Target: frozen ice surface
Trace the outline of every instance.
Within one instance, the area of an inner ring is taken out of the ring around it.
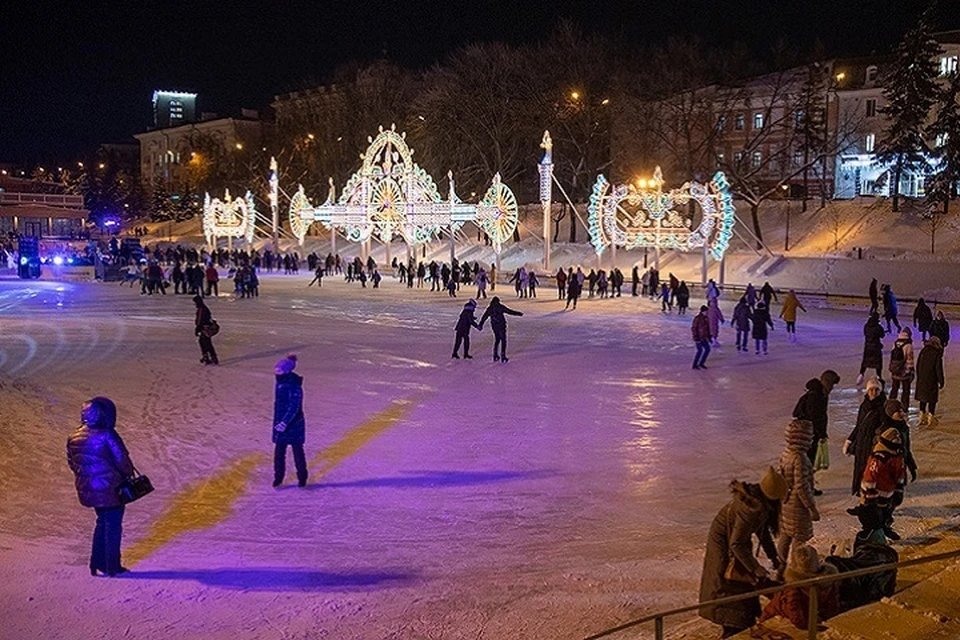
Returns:
[[[189,296],[145,296],[119,285],[0,281],[0,574],[4,638],[578,638],[634,616],[695,601],[707,529],[733,478],[755,481],[781,451],[783,428],[806,380],[830,366],[844,377],[831,402],[832,469],[818,476],[824,495],[815,543],[822,552],[851,540],[856,522],[847,515],[851,464],[839,451],[856,413],[863,311],[817,310],[799,316],[799,344],[789,344],[778,321],[767,357],[736,353],[728,325],[704,372],[691,371],[690,317],[662,316],[658,304],[635,298],[581,300],[578,310],[565,312],[548,286],[537,300],[518,300],[503,284],[495,292],[525,316],[509,319],[509,364],[492,363],[490,328],[472,334],[474,361],[451,360],[454,322],[471,288],[456,297],[403,287],[388,277],[380,291],[328,277],[319,291],[305,276],[264,275],[259,300],[241,300],[225,295],[209,303],[224,331],[215,339],[223,366],[204,369],[192,331],[193,309]],[[90,578],[86,566],[94,514],[78,504],[64,456],[64,439],[77,422],[80,403],[93,395],[109,395],[119,406],[119,427],[139,468],[150,476],[158,491],[127,508],[123,550],[133,573],[122,579]],[[953,469],[955,403],[948,392],[957,372],[948,350],[942,433],[914,433],[922,480],[911,487],[897,527],[906,538],[947,518],[959,502],[955,484],[936,477]],[[301,491],[290,479],[279,491],[270,487],[273,363],[288,352],[297,352],[304,381],[310,485]]]

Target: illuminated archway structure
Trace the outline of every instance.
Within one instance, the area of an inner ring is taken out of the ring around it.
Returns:
[[[497,254],[515,231],[518,221],[518,208],[515,196],[496,173],[491,185],[478,204],[463,203],[456,193],[452,173],[448,173],[449,191],[447,199],[442,198],[432,178],[413,161],[413,152],[405,142],[405,134],[396,132],[395,125],[388,130],[380,129],[376,138],[368,138],[370,145],[362,156],[363,165],[347,182],[337,201],[331,179],[329,195],[323,204],[315,207],[311,205],[301,184],[291,200],[289,215],[291,230],[302,244],[311,223],[319,222],[329,229],[334,228],[354,242],[365,242],[375,233],[384,243],[389,243],[394,235],[399,235],[411,246],[432,240],[445,228],[451,233],[467,222],[476,223],[489,237]]]
[[[203,209],[203,229],[208,245],[220,237],[233,238],[244,238],[248,242],[252,242],[254,236],[256,211],[253,195],[248,191],[243,198],[232,198],[227,189],[223,200],[215,198],[211,199],[209,193],[205,194]]]
[[[631,249],[647,247],[659,249],[676,249],[684,251],[706,248],[714,259],[721,260],[729,245],[735,221],[735,210],[726,176],[718,171],[709,183],[687,182],[678,189],[664,191],[661,170],[657,166],[652,180],[626,185],[611,185],[603,175],[598,176],[590,198],[588,223],[592,243],[598,256],[610,245]],[[701,210],[702,217],[699,225],[693,229],[691,218],[677,211],[674,207],[688,205],[692,200]]]

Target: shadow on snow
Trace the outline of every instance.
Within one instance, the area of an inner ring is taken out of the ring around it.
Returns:
[[[414,581],[416,576],[412,573],[384,571],[339,573],[287,568],[229,569],[165,570],[133,571],[123,575],[121,579],[142,580],[192,580],[208,586],[255,591],[328,591],[358,589],[369,587],[393,587],[405,585]]]

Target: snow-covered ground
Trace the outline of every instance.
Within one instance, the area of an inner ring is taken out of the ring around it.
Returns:
[[[853,384],[860,362],[863,311],[815,309],[800,317],[800,343],[788,344],[778,321],[768,357],[737,354],[727,326],[706,371],[691,371],[690,317],[664,316],[652,302],[638,299],[584,300],[575,312],[565,312],[547,287],[538,300],[515,301],[509,289],[503,300],[526,315],[510,319],[509,364],[493,363],[489,328],[473,335],[474,361],[450,360],[454,323],[467,291],[458,298],[400,286],[389,277],[380,291],[327,278],[322,289],[305,287],[309,277],[263,276],[261,298],[243,301],[227,294],[209,303],[223,330],[216,340],[222,367],[203,368],[192,332],[193,308],[188,296],[145,296],[118,284],[0,281],[0,595],[3,638],[577,638],[644,613],[695,602],[707,529],[733,478],[755,481],[781,451],[783,429],[806,380],[830,366],[844,377],[830,402],[833,468],[818,477],[825,494],[815,543],[823,553],[850,542],[857,523],[848,515],[851,462],[839,453],[860,401]],[[80,403],[95,394],[117,400],[120,428],[137,464],[158,490],[127,509],[123,559],[133,572],[122,579],[91,578],[86,568],[94,514],[78,505],[64,454],[64,439],[77,423]],[[942,426],[913,435],[921,480],[910,488],[897,525],[907,543],[920,540],[960,506],[956,477],[957,403],[950,392],[960,370],[950,347]],[[305,382],[310,485],[271,488],[272,364],[288,352],[296,352]],[[689,618],[676,621],[689,638],[713,636],[710,626]]]

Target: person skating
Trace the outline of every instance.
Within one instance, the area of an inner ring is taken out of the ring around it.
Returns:
[[[864,346],[860,369],[856,384],[859,389],[862,384],[865,371],[870,368],[875,370],[878,378],[882,381],[883,355],[882,337],[886,334],[880,323],[879,313],[872,312],[863,328],[864,340]]]
[[[565,310],[569,308],[572,301],[573,304],[573,309],[575,310],[577,306],[577,302],[582,290],[582,285],[576,274],[573,273],[572,268],[569,269],[567,281],[567,298],[565,306]]]
[[[899,431],[893,427],[882,432],[868,460],[861,482],[861,500],[858,506],[847,511],[858,517],[863,531],[867,533],[881,528],[889,539],[899,540],[900,536],[891,527],[894,509],[901,503],[906,482],[906,470],[901,448],[902,444]]]
[[[933,322],[933,315],[931,309],[926,304],[924,298],[919,298],[913,314],[913,325],[920,331],[921,337],[921,341],[925,341],[928,333]]]
[[[538,277],[535,272],[532,270],[528,272],[527,284],[528,290],[528,294],[530,298],[536,298],[536,290],[539,285],[539,281]]]
[[[917,358],[916,367],[916,384],[915,397],[919,402],[920,413],[918,426],[935,426],[939,423],[935,413],[937,403],[939,399],[939,390],[944,387],[943,350],[939,337],[931,336],[925,343]]]
[[[217,355],[212,341],[214,322],[209,308],[206,306],[202,297],[198,295],[193,298],[196,309],[195,322],[195,334],[198,338],[200,348],[202,353],[201,362],[206,365],[212,364],[217,366],[218,362]]]
[[[866,382],[866,392],[858,410],[856,425],[847,438],[843,447],[843,454],[854,458],[853,475],[851,489],[852,494],[859,496],[861,482],[864,470],[876,440],[882,432],[885,415],[885,406],[887,399],[880,382],[876,378],[872,378]]]
[[[800,397],[793,410],[793,417],[812,422],[814,431],[814,439],[808,451],[808,456],[811,463],[815,462],[817,449],[821,440],[828,440],[828,406],[829,396],[835,386],[840,381],[840,377],[835,371],[827,369],[819,377],[808,380],[805,386],[805,393]],[[822,491],[814,490],[814,495],[822,495]]]
[[[731,321],[732,326],[736,332],[736,344],[738,352],[743,352],[745,353],[749,351],[749,344],[752,315],[746,296],[742,296],[738,302],[734,310]]]
[[[377,268],[375,267],[371,276],[372,285],[374,289],[380,288],[380,283],[382,280],[382,276]]]
[[[481,298],[486,299],[487,295],[486,290],[489,283],[488,277],[486,271],[481,267],[475,279],[475,283],[477,287],[477,299]]]
[[[661,311],[664,313],[668,313],[672,312],[671,297],[671,292],[668,283],[662,283],[660,296],[661,300]]]
[[[690,293],[685,281],[681,281],[678,287],[676,297],[678,309],[678,315],[685,315],[689,306]]]
[[[494,296],[485,311],[479,323],[478,330],[481,330],[488,317],[495,336],[493,361],[509,362],[506,354],[507,340],[507,325],[505,315],[522,316],[522,312],[517,311],[510,309],[501,303],[499,297]]]
[[[474,299],[470,299],[464,306],[461,312],[455,327],[455,343],[452,358],[459,359],[459,353],[461,342],[463,346],[464,359],[473,359],[469,353],[470,345],[470,332],[471,328],[481,329],[474,316],[477,303]]]
[[[177,261],[172,271],[171,277],[174,284],[175,294],[180,294],[182,288],[182,293],[187,294],[187,285],[185,276],[179,261]]]
[[[771,305],[771,300],[779,302],[775,291],[769,282],[765,282],[759,293],[767,309],[770,309]]]
[[[591,269],[587,277],[588,287],[588,298],[593,298],[595,293],[596,287],[599,277],[595,270]]]
[[[807,311],[793,289],[790,289],[782,304],[782,308],[779,315],[785,321],[788,338],[791,342],[796,342],[796,331],[797,309],[802,310],[805,314]]]
[[[707,316],[709,321],[710,335],[713,346],[720,346],[719,339],[719,328],[725,321],[723,314],[719,307],[718,297],[713,297],[708,299],[708,306]]]
[[[640,283],[639,266],[634,264],[631,274],[632,294],[633,298],[638,296],[638,287]]]
[[[698,315],[694,317],[691,327],[692,337],[696,347],[696,352],[692,368],[695,369],[706,369],[705,362],[711,351],[710,344],[710,329],[709,320],[707,316],[708,307],[704,304],[700,309]]]
[[[879,303],[878,282],[876,278],[873,278],[870,283],[868,293],[871,303],[870,314],[878,313]]]
[[[780,534],[776,544],[781,567],[786,564],[791,546],[808,542],[813,536],[813,522],[820,521],[820,515],[814,498],[813,467],[807,453],[814,440],[813,424],[808,420],[794,418],[789,424],[785,432],[786,447],[779,458],[779,471],[787,485],[787,495],[782,504],[780,523]]]
[[[206,289],[206,296],[211,296],[218,297],[218,290],[219,274],[212,261],[207,267],[205,271]]]
[[[457,285],[455,280],[451,279],[447,285],[448,297],[456,297]]]
[[[935,318],[930,327],[930,334],[939,338],[942,347],[945,349],[950,339],[949,323],[945,319],[943,312],[938,310]]]
[[[324,265],[319,265],[316,269],[314,277],[308,285],[308,287],[314,285],[312,284],[317,283],[318,288],[322,288],[322,281],[325,274],[325,269]]]
[[[606,298],[608,293],[608,279],[605,271],[601,269],[597,275],[597,289],[600,300]]]
[[[426,271],[424,264],[420,262],[417,267],[416,273],[417,281],[417,288],[423,288]]]
[[[912,339],[912,331],[910,327],[903,327],[891,351],[888,368],[891,375],[891,385],[890,398],[896,398],[899,390],[901,402],[905,410],[909,407],[910,391],[915,372],[915,362]]]
[[[297,364],[297,355],[290,354],[275,365],[275,399],[273,419],[272,438],[274,445],[274,474],[273,487],[281,486],[285,475],[286,449],[288,445],[292,448],[299,487],[306,486],[308,475],[304,449],[305,437],[305,420],[303,410],[303,378],[294,372]]]
[[[134,475],[135,469],[122,438],[116,431],[116,405],[106,397],[95,397],[84,404],[81,410],[81,425],[67,439],[67,458],[68,464],[75,477],[75,486],[81,506],[95,509],[97,518],[93,536],[92,549],[89,565],[91,575],[103,574],[111,577],[127,572],[121,562],[122,521],[125,508],[120,498],[119,489],[122,483]]]
[[[650,282],[652,277],[652,273],[653,269],[651,268],[645,271],[644,272],[641,278],[642,292],[642,297],[647,297],[649,293],[650,287]]]
[[[770,467],[759,484],[753,484],[733,481],[730,486],[733,499],[720,509],[710,527],[701,577],[699,599],[700,603],[755,591],[770,574],[754,557],[754,535],[777,571],[780,567],[774,540],[778,533],[780,503],[786,496],[787,489],[784,479]],[[753,626],[761,612],[759,596],[735,602],[705,606],[699,609],[700,616],[722,626],[725,639]]]
[[[745,292],[744,296],[749,307],[751,311],[755,308],[757,300],[757,292],[752,282],[748,282]]]
[[[755,345],[755,355],[759,356],[762,348],[763,355],[768,355],[768,330],[774,330],[774,325],[765,302],[759,301],[752,315],[753,324],[752,335]]]
[[[898,319],[898,305],[897,300],[889,284],[885,284],[882,288],[883,317],[886,321],[887,325],[886,329],[888,333],[892,332],[891,325],[891,321],[898,331],[903,330]]]
[[[566,287],[567,275],[565,271],[560,267],[556,275],[556,280],[558,292],[558,300],[563,300],[566,296]]]

